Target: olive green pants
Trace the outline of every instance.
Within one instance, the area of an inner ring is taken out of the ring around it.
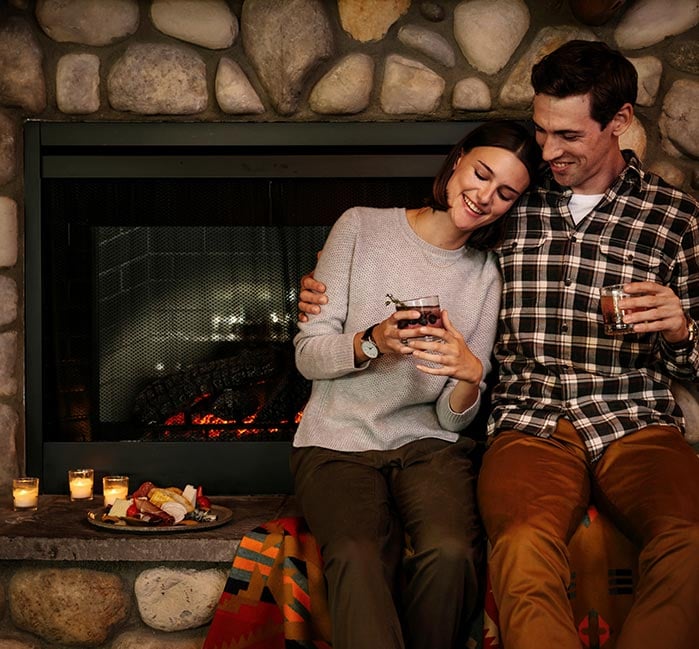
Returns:
[[[466,622],[478,603],[478,569],[483,537],[475,507],[475,473],[470,456],[474,444],[469,439],[453,443],[426,438],[391,451],[348,453],[313,447],[294,449],[291,461],[298,503],[322,551],[333,631],[332,649],[464,649]],[[404,554],[406,537],[411,548]]]
[[[697,649],[699,641],[699,459],[675,427],[651,426],[612,443],[598,462],[591,466],[583,443],[569,422],[562,419],[551,438],[536,437],[515,431],[503,431],[494,438],[484,457],[478,484],[478,502],[485,529],[493,548],[487,564],[499,615],[504,649],[578,649],[582,646],[575,628],[566,590],[570,577],[567,545],[591,499],[639,548],[639,578],[634,604],[617,639],[616,649]]]

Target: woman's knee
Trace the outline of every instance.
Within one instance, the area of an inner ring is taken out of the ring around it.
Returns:
[[[376,538],[343,536],[328,542],[322,549],[323,558],[326,569],[341,568],[345,571],[374,570],[382,565],[383,551]]]

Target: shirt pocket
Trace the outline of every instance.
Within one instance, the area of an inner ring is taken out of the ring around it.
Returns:
[[[502,304],[505,308],[518,310],[522,308],[535,306],[545,292],[541,289],[546,281],[545,275],[546,257],[547,248],[552,240],[551,233],[541,233],[540,236],[531,236],[524,240],[509,240],[500,250],[500,263],[504,281]]]
[[[609,238],[600,240],[600,253],[605,265],[604,269],[608,284],[649,281],[666,284],[671,264],[662,250],[641,244],[618,239]]]

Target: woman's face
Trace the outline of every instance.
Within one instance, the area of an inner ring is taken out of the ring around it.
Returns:
[[[471,232],[488,224],[503,216],[527,187],[530,181],[529,174],[524,164],[510,151],[497,147],[484,146],[472,149],[461,156],[454,167],[454,171],[447,185],[447,197],[452,221],[459,230]]]

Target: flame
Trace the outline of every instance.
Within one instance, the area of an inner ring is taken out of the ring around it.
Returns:
[[[180,412],[170,417],[164,422],[164,426],[184,426],[188,424],[199,426],[208,426],[224,425],[228,427],[241,426],[237,428],[229,428],[223,429],[211,428],[207,429],[207,437],[214,440],[232,434],[237,438],[249,437],[265,433],[276,434],[282,430],[278,427],[254,427],[260,408],[257,411],[239,421],[235,420],[228,420],[217,416],[211,413],[192,413],[188,420],[185,412]],[[300,410],[293,418],[293,423],[298,425],[304,412]],[[198,397],[193,401],[192,405],[208,398],[209,394]],[[162,433],[165,438],[172,436],[172,431],[166,430]],[[289,425],[288,418],[279,422],[280,425]]]

